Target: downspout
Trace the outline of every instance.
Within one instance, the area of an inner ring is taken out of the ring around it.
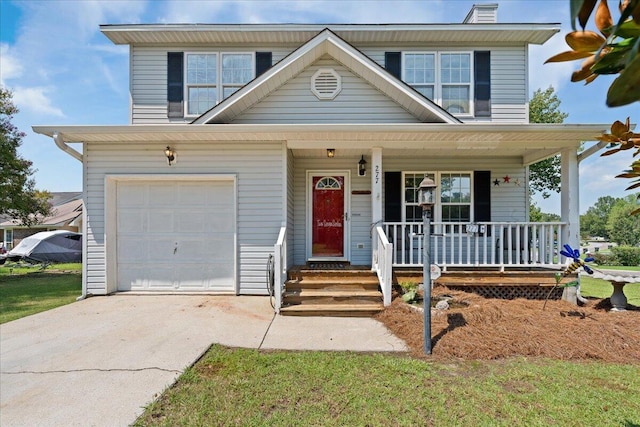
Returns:
[[[87,253],[86,240],[86,209],[84,203],[84,194],[83,196],[83,208],[82,215],[83,219],[82,224],[82,231],[83,237],[82,241],[83,257],[82,280],[82,286],[81,295],[76,298],[76,302],[87,298],[86,270],[85,259],[85,254]],[[84,168],[83,155],[76,150],[67,145],[62,136],[58,132],[54,132],[52,136],[55,143],[61,150],[83,163],[83,172]],[[84,184],[84,178],[83,180],[83,186]]]
[[[73,157],[83,163],[83,155],[74,149],[67,145],[62,136],[57,132],[53,132],[53,139],[55,143],[60,149]]]

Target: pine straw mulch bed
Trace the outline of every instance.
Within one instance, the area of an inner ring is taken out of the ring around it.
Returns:
[[[433,299],[446,294],[454,301],[467,304],[463,307],[444,310],[432,310],[432,358],[445,359],[500,359],[518,356],[531,356],[567,360],[595,360],[619,363],[640,363],[640,308],[634,307],[624,312],[609,312],[610,304],[608,300],[591,300],[588,305],[581,307],[562,301],[548,301],[543,311],[544,301],[520,299],[511,300],[487,299],[475,294],[438,287],[433,290]],[[405,341],[414,357],[425,357],[423,350],[423,313],[410,306],[400,298],[395,298],[390,307],[375,316],[394,334]]]

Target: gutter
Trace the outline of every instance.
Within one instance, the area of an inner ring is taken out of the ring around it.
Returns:
[[[66,143],[60,134],[57,131],[53,133],[52,137],[55,143],[60,149],[81,162],[83,162],[83,155],[68,145]]]
[[[83,163],[83,155],[68,145],[66,143],[58,131],[54,131],[52,137],[55,143],[61,150]],[[80,301],[85,299],[88,297],[86,288],[85,279],[86,275],[84,274],[86,270],[85,271],[84,258],[83,261],[83,279],[81,295],[76,298],[76,301]],[[84,207],[84,201],[83,204],[83,223],[84,224],[86,220],[85,215],[86,210]],[[83,254],[86,254],[86,247],[85,249],[86,242],[83,237]],[[85,231],[83,228],[83,236],[87,236]]]

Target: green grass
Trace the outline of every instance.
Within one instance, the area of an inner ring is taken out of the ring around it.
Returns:
[[[378,426],[395,425],[526,426],[633,425],[640,423],[640,366],[599,363],[582,363],[522,358],[499,361],[470,361],[430,362],[398,355],[315,352],[262,351],[247,349],[230,349],[214,345],[200,361],[181,376],[175,386],[165,392],[157,402],[151,404],[136,422],[136,426],[200,426],[204,425],[281,426],[299,425],[310,426]]]
[[[28,266],[21,264],[11,263],[0,266],[0,324],[74,302],[81,293],[81,264],[58,264],[50,266],[43,270],[37,266]]]

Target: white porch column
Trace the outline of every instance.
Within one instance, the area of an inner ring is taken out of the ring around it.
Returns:
[[[561,244],[568,244],[575,249],[580,247],[579,189],[579,172],[577,150],[572,148],[562,149],[561,156],[561,221],[567,223],[562,233],[561,240]],[[575,287],[566,287],[562,298],[577,305],[576,292]]]
[[[383,217],[382,198],[382,178],[383,174],[382,169],[382,148],[378,147],[374,147],[371,151],[371,187],[372,231],[375,226],[382,224]],[[377,239],[375,232],[372,232],[372,267],[374,265],[373,256],[376,249]]]

